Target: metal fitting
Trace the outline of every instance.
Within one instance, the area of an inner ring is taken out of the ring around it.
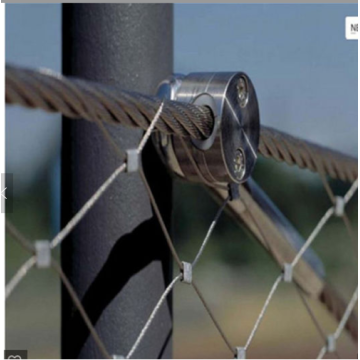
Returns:
[[[257,150],[259,142],[260,127],[258,102],[253,84],[247,75],[241,72],[232,73],[193,73],[186,76],[177,75],[166,80],[159,85],[158,94],[161,98],[165,98],[199,106],[207,107],[211,110],[214,120],[214,124],[211,135],[206,139],[202,140],[194,139],[181,139],[177,137],[158,134],[156,142],[165,161],[176,174],[191,181],[203,182],[204,179],[212,184],[229,183],[241,183],[246,181],[252,173],[257,157]],[[190,161],[188,152],[184,148],[183,140],[190,150],[194,161]],[[193,168],[195,162],[197,169]]]
[[[240,197],[239,185],[235,183],[230,183],[229,185],[228,183],[228,188],[230,199],[230,201],[233,201],[239,199]]]
[[[37,240],[35,243],[36,263],[37,267],[40,268],[49,268],[51,264],[51,249],[50,242],[47,240]]]
[[[192,282],[192,264],[186,262],[182,262],[183,266],[182,272],[182,276],[181,281],[187,284],[191,284]]]
[[[137,149],[129,149],[127,150],[126,151],[126,158],[127,164],[126,171],[129,173],[136,172],[139,170],[140,166],[140,155]]]
[[[288,263],[285,263],[284,265],[283,278],[284,282],[291,283],[293,279],[293,265]]]
[[[238,359],[246,359],[246,348],[242,347],[235,347],[236,351],[235,358]]]
[[[335,210],[334,212],[335,216],[340,217],[342,217],[344,215],[345,207],[345,199],[342,197],[336,196],[335,199]]]
[[[328,335],[327,338],[326,344],[326,348],[328,353],[331,353],[336,351],[336,339],[334,335]]]

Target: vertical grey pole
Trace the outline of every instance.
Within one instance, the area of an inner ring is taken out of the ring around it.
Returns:
[[[152,210],[147,194],[138,174],[126,174],[121,175],[61,246],[62,267],[70,279],[100,337],[111,355],[126,355],[135,341],[141,329],[170,280],[171,274],[171,260],[167,245]],[[172,72],[173,56],[173,21],[172,4],[65,4],[63,8],[63,69],[65,74],[119,86],[125,89],[153,94],[158,83]],[[86,121],[63,120],[62,159],[62,226],[66,223],[116,168],[121,161],[106,140],[97,125]],[[102,357],[79,313],[73,305],[64,288],[62,294],[62,358],[98,358]],[[159,312],[134,357],[139,358],[171,358],[172,314],[170,298]],[[145,150],[143,157],[144,169],[158,201],[168,227],[170,226],[171,198],[171,182],[151,144]],[[143,131],[108,125],[107,128],[120,148],[127,149],[137,147]]]

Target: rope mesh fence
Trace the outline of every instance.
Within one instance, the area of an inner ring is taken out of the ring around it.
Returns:
[[[118,155],[122,162],[68,223],[51,241],[45,242],[36,241],[32,242],[19,232],[14,225],[7,221],[6,226],[8,232],[30,253],[30,257],[19,269],[5,287],[7,300],[33,267],[51,268],[57,273],[69,294],[104,358],[133,358],[142,341],[151,327],[153,321],[162,305],[175,287],[181,284],[192,287],[208,314],[228,350],[231,357],[240,358],[246,358],[247,352],[256,336],[273,298],[282,283],[286,283],[294,285],[305,308],[323,340],[323,347],[319,349],[318,358],[322,358],[328,353],[333,353],[340,358],[335,344],[344,330],[348,329],[355,339],[354,331],[349,330],[349,322],[358,299],[358,292],[357,287],[347,303],[346,309],[339,317],[338,327],[332,332],[328,332],[323,329],[307,301],[306,296],[293,280],[292,273],[295,268],[307,250],[317,238],[321,231],[332,217],[342,218],[350,237],[354,239],[354,231],[345,210],[346,206],[355,195],[358,187],[358,182],[352,170],[346,171],[340,176],[333,172],[334,177],[346,180],[351,179],[352,184],[348,191],[343,197],[335,196],[326,180],[326,176],[333,171],[333,167],[327,164],[322,167],[323,171],[319,171],[325,188],[333,205],[324,213],[291,263],[284,263],[281,271],[274,282],[245,343],[241,344],[232,342],[216,318],[207,300],[198,287],[194,271],[204,252],[216,225],[230,201],[237,201],[228,196],[220,206],[211,223],[196,255],[191,263],[182,260],[177,251],[157,205],[156,200],[147,181],[139,160],[145,145],[153,132],[160,126],[165,126],[164,117],[168,116],[165,102],[158,104],[155,114],[150,122],[146,121],[146,131],[137,148],[125,152],[125,158],[123,149],[119,149],[101,122],[103,118],[101,109],[98,110],[96,122]],[[60,245],[77,225],[87,214],[102,195],[113,183],[118,176],[138,171],[146,189],[155,213],[163,231],[171,253],[178,268],[178,272],[162,294],[153,310],[145,320],[143,327],[127,354],[113,354],[100,337],[69,280],[56,260],[52,257],[51,252]],[[7,86],[11,81],[14,85],[7,90],[7,98],[9,103],[18,103],[29,107],[29,101],[21,100],[13,88],[19,85],[15,72],[7,72]],[[65,86],[80,98],[80,94],[70,81],[56,82],[56,77],[52,76],[50,81],[60,94],[61,86]],[[28,86],[41,86],[41,94],[44,95],[48,85],[43,83],[41,77],[35,80],[32,73],[22,75],[30,77],[26,79]],[[43,102],[42,109],[53,111],[56,106],[50,106],[35,92],[29,92],[32,97],[32,102]],[[83,118],[86,111],[81,104],[77,102],[77,108],[68,108],[68,114],[76,112]],[[271,146],[266,148],[263,141],[260,146],[265,156],[269,156]],[[318,165],[314,159],[311,164],[299,166],[319,170]],[[103,89],[96,89],[110,99],[115,98]],[[300,159],[293,159],[287,158],[286,163],[301,163]],[[60,96],[54,100],[62,104]],[[117,107],[115,111],[120,111],[121,107]]]

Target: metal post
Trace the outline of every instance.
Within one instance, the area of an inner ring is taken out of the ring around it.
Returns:
[[[62,245],[61,253],[63,269],[70,279],[100,337],[111,355],[123,356],[127,354],[169,281],[171,274],[171,260],[167,245],[157,221],[152,211],[147,194],[138,174],[122,174]],[[172,4],[65,4],[63,8],[63,69],[65,74],[116,85],[126,89],[153,94],[159,82],[172,73],[173,55],[173,23]],[[115,169],[121,161],[106,140],[97,125],[89,122],[64,119],[63,124],[62,157],[62,225],[66,223]],[[63,288],[62,295],[62,358],[101,358],[102,356],[83,321]],[[170,298],[159,312],[134,357],[139,358],[171,358],[172,315]],[[171,181],[150,144],[145,150],[143,160],[145,171],[168,227],[170,223],[171,201]],[[136,148],[143,132],[137,130],[106,126],[120,148],[125,149]]]

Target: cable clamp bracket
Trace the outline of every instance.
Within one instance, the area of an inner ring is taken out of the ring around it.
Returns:
[[[176,75],[164,81],[159,85],[157,93],[159,97],[210,109],[213,119],[213,127],[209,137],[202,139],[180,139],[176,136],[160,134],[155,134],[155,141],[162,158],[172,171],[181,177],[191,181],[200,182],[206,181],[212,184],[237,184],[245,182],[252,173],[257,159],[260,131],[260,119],[258,103],[254,87],[249,77],[244,72],[214,72],[212,73],[192,73],[186,76]],[[196,167],[193,161],[189,161],[189,154],[184,148],[183,140],[191,151]]]

